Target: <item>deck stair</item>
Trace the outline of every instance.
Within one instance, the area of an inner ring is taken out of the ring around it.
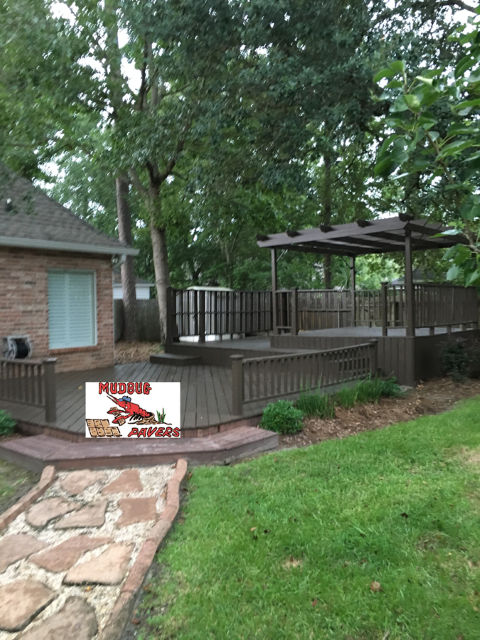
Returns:
[[[278,445],[278,434],[263,429],[246,426],[240,426],[233,429],[198,438],[182,438],[173,440],[161,439],[152,440],[146,439],[135,440],[119,439],[89,439],[82,442],[72,442],[46,435],[30,436],[3,441],[0,445],[0,458],[39,472],[45,466],[51,464],[60,470],[75,469],[124,467],[173,463],[179,458],[185,458],[191,464],[225,464],[266,451],[276,449]]]

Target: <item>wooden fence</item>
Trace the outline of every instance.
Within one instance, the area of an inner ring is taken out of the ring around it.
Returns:
[[[232,369],[232,414],[242,415],[244,403],[267,400],[283,396],[342,383],[375,374],[377,369],[377,341],[371,341],[352,346],[320,351],[250,358],[245,359],[240,355],[231,355]]]
[[[56,419],[56,403],[55,358],[40,360],[29,359],[21,360],[14,360],[0,359],[0,400],[27,405],[45,408],[45,421],[54,423]]]
[[[161,338],[158,303],[157,299],[151,299],[147,300],[136,300],[136,314],[137,336],[139,341],[159,342]],[[123,334],[124,320],[124,311],[123,300],[119,299],[114,300],[114,332],[115,342],[121,339]]]

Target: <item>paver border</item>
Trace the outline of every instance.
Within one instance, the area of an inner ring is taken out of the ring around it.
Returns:
[[[188,465],[185,459],[181,458],[176,461],[176,467],[172,478],[168,481],[165,507],[155,525],[150,529],[133,565],[132,566],[122,587],[106,624],[99,636],[102,640],[117,640],[121,635],[131,613],[136,594],[140,588],[153,561],[157,549],[168,533],[178,513],[180,502],[180,487],[187,471]]]
[[[7,527],[14,519],[24,511],[48,489],[54,482],[56,475],[56,468],[52,465],[48,465],[42,471],[40,479],[37,484],[23,496],[13,505],[0,515],[0,531]]]

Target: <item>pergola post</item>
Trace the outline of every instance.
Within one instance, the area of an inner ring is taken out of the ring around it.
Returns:
[[[415,305],[413,280],[412,261],[412,239],[410,230],[406,230],[405,237],[405,282],[406,304],[406,335],[410,337],[415,336]]]
[[[350,261],[350,277],[351,297],[352,311],[352,315],[351,320],[353,328],[356,326],[356,302],[355,298],[356,280],[355,260],[355,256],[351,256]]]
[[[274,247],[271,251],[271,265],[272,287],[272,331],[274,335],[278,335],[277,322],[278,324],[277,311],[277,290],[278,286],[277,269],[277,261],[276,250]]]

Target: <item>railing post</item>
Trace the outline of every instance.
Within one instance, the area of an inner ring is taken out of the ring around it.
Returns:
[[[230,356],[232,367],[232,411],[233,415],[243,415],[243,389],[244,385],[243,380],[243,355],[238,354]]]
[[[375,376],[376,376],[378,372],[378,341],[376,340],[370,340],[371,350],[371,371],[374,377]]]
[[[381,296],[382,318],[382,336],[387,336],[388,332],[388,282],[381,282]]]
[[[198,322],[199,342],[204,344],[205,340],[205,291],[201,290],[199,292],[198,312]]]
[[[171,287],[167,287],[167,323],[165,337],[165,344],[168,345],[172,344],[173,340],[173,328],[175,320],[176,312],[176,303],[175,292]]]
[[[296,288],[291,291],[291,332],[294,336],[298,334],[298,289]]]
[[[45,400],[45,418],[48,423],[56,423],[56,389],[55,368],[56,358],[48,358],[43,360],[44,378]]]

